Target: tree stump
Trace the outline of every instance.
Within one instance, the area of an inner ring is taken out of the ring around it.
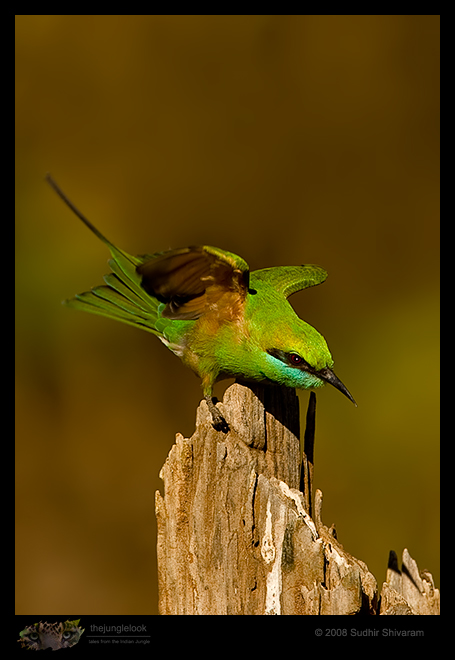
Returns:
[[[234,383],[226,392],[222,404],[218,404],[230,427],[227,435],[214,430],[206,403],[202,401],[198,409],[195,434],[188,439],[178,434],[160,473],[164,486],[164,497],[156,491],[159,609],[161,614],[376,614],[379,609],[377,583],[365,564],[347,553],[335,537],[334,530],[326,528],[321,519],[322,492],[316,491],[312,508],[312,461],[311,437],[314,432],[315,394],[310,399],[302,472],[302,493],[299,427],[299,400],[294,390],[269,386]],[[384,614],[397,614],[411,592],[406,579],[391,569],[380,611]],[[439,606],[439,593],[428,576],[416,579],[413,566],[413,581],[434,614]],[[410,613],[422,613],[416,605],[417,597],[409,603]]]
[[[419,571],[417,564],[405,548],[402,557],[402,569],[399,571],[396,553],[391,550],[386,578],[381,591],[380,615],[440,615],[440,595],[439,590],[435,588],[433,578],[429,571]]]

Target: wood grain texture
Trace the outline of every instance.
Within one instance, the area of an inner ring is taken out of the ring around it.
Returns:
[[[312,518],[308,510],[309,494],[300,492],[299,401],[294,391],[283,388],[235,383],[226,391],[222,404],[218,404],[230,427],[228,434],[215,431],[205,401],[198,407],[195,433],[188,439],[178,434],[160,473],[164,486],[164,496],[156,491],[156,511],[158,526],[159,609],[161,614],[249,614],[295,615],[378,614],[382,614],[421,613],[438,613],[439,593],[434,588],[431,576],[419,576],[417,565],[407,556],[407,570],[412,577],[411,584],[405,574],[390,568],[380,602],[376,580],[365,563],[346,552],[337,538],[333,527],[327,528],[322,521],[322,492],[315,490]],[[310,411],[315,409],[315,400],[310,403],[307,424],[315,426]],[[304,456],[303,465],[308,465],[308,458]],[[403,603],[410,611],[403,612]]]

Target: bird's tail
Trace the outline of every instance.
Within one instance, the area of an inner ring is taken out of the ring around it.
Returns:
[[[165,328],[169,324],[169,320],[160,318],[160,306],[164,309],[165,305],[144,291],[140,284],[141,278],[135,270],[146,260],[152,259],[153,255],[145,257],[134,257],[116,247],[96,231],[97,235],[108,245],[112,258],[109,262],[112,272],[103,277],[105,285],[97,286],[89,291],[77,295],[73,298],[65,301],[64,304],[77,309],[97,314],[135,326],[161,337]]]
[[[64,304],[74,308],[108,317],[140,328],[152,333],[163,339],[169,346],[171,342],[166,331],[172,332],[170,319],[161,318],[161,312],[166,305],[146,292],[141,285],[142,276],[137,272],[137,267],[146,262],[159,256],[161,253],[134,257],[118,248],[101,233],[79,210],[63,192],[50,174],[46,174],[46,180],[65,203],[94,234],[109,248],[112,258],[109,262],[112,272],[104,277],[105,285],[98,286],[85,293],[77,294],[74,298],[64,301]]]

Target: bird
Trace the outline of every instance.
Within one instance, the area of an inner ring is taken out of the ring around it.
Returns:
[[[280,266],[251,271],[244,259],[228,251],[205,245],[192,246],[136,256],[132,256],[112,243],[85,217],[63,192],[49,173],[45,178],[57,194],[76,215],[108,248],[111,254],[109,265],[112,272],[103,277],[104,283],[63,302],[70,307],[114,319],[154,334],[201,379],[203,395],[211,415],[214,429],[227,433],[230,427],[213,401],[213,388],[217,381],[232,377],[248,382],[258,382],[306,390],[319,388],[327,383],[335,387],[357,406],[354,398],[332,370],[334,362],[325,339],[317,330],[299,317],[288,301],[289,296],[306,288],[318,285],[325,281],[328,273],[318,265]]]

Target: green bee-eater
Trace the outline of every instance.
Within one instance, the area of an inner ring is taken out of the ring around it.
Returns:
[[[58,194],[95,235],[107,245],[113,257],[109,262],[112,272],[104,277],[104,284],[64,302],[72,307],[115,319],[153,333],[175,354],[202,379],[203,394],[212,416],[215,428],[226,431],[228,426],[212,400],[213,385],[219,380],[229,377],[238,377],[244,380],[266,382],[299,389],[318,388],[329,382],[355,403],[348,390],[332,371],[333,360],[324,337],[297,316],[287,299],[293,293],[321,283],[328,277],[326,271],[315,265],[273,267],[250,272],[247,263],[239,256],[211,246],[188,247],[134,257],[112,244],[76,209],[48,174],[47,180]]]

